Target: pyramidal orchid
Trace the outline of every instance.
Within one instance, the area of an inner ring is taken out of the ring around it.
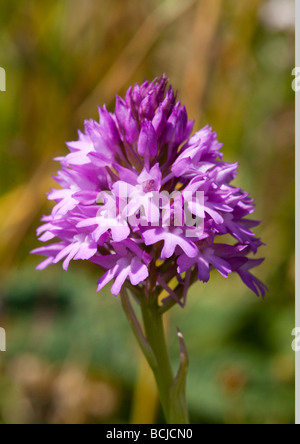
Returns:
[[[251,230],[260,223],[248,218],[254,211],[253,201],[246,192],[231,184],[237,174],[238,164],[225,163],[221,150],[222,144],[218,142],[216,133],[208,126],[193,134],[193,122],[188,120],[187,111],[176,98],[176,95],[164,76],[159,79],[130,87],[124,100],[117,96],[114,112],[110,114],[105,106],[99,109],[99,122],[87,119],[77,141],[67,143],[70,153],[58,159],[62,166],[55,179],[61,188],[49,193],[48,198],[56,202],[51,215],[43,217],[44,224],[37,231],[40,240],[48,244],[32,252],[47,257],[38,267],[39,270],[63,260],[63,268],[67,270],[71,260],[87,260],[99,266],[98,291],[110,283],[112,295],[119,296],[133,331],[155,375],[166,420],[170,423],[188,423],[188,417],[185,399],[185,385],[188,363],[187,353],[182,335],[178,332],[181,352],[180,369],[174,378],[167,351],[161,316],[177,303],[184,308],[190,287],[197,281],[208,282],[214,268],[226,279],[231,273],[237,273],[245,284],[258,296],[264,296],[267,287],[250,272],[263,261],[251,257],[262,244]],[[139,302],[142,312],[143,328],[138,320],[131,303],[132,295]]]

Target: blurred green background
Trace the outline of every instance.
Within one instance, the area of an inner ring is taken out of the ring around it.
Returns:
[[[234,275],[225,280],[216,273],[208,284],[193,286],[186,309],[175,308],[167,321],[174,366],[178,365],[178,347],[175,328],[179,325],[185,337],[191,360],[188,384],[188,399],[192,423],[232,424],[288,424],[294,422],[294,356],[291,345],[294,322],[294,94],[291,88],[294,52],[293,2],[289,0],[183,0],[43,0],[12,0],[1,4],[0,27],[0,64],[7,72],[7,92],[0,92],[0,324],[7,331],[7,353],[0,353],[0,423],[9,424],[119,423],[164,422],[151,377],[141,358],[118,300],[107,291],[96,295],[97,267],[75,262],[67,275],[59,265],[43,272],[34,271],[39,258],[29,256],[29,251],[39,245],[35,233],[41,215],[50,211],[45,195],[53,184],[51,177],[59,166],[51,159],[67,152],[64,141],[75,139],[84,119],[97,117],[97,106],[106,103],[112,110],[115,94],[123,94],[131,83],[167,74],[189,112],[189,117],[196,120],[196,129],[209,123],[217,131],[224,146],[224,160],[240,163],[238,184],[249,191],[257,203],[256,217],[264,221],[257,231],[266,244],[261,253],[267,259],[256,273],[270,288],[265,301],[258,300]]]

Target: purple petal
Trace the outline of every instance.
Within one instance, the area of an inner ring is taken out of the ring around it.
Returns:
[[[141,130],[138,142],[138,152],[140,156],[146,156],[153,157],[157,155],[157,151],[158,147],[157,142],[157,138],[155,130],[151,122],[147,121],[146,121],[142,123],[142,125]]]
[[[142,262],[139,258],[134,258],[131,263],[131,269],[129,275],[131,283],[135,286],[146,280],[149,275],[148,267],[144,264]]]

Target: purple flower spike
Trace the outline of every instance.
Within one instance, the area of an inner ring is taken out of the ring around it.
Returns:
[[[58,160],[62,167],[56,178],[61,189],[49,192],[48,198],[56,202],[51,215],[43,218],[44,225],[37,230],[40,240],[49,244],[32,252],[48,258],[37,267],[43,269],[62,260],[64,270],[68,269],[71,260],[87,260],[99,266],[103,272],[97,287],[100,291],[107,283],[112,283],[112,293],[117,296],[124,287],[137,287],[140,293],[156,298],[165,290],[176,303],[184,306],[189,287],[196,279],[207,283],[214,268],[226,279],[234,271],[254,293],[263,297],[267,289],[249,270],[261,264],[263,259],[249,258],[250,254],[256,254],[262,243],[251,230],[260,223],[249,219],[254,210],[254,204],[246,192],[232,185],[232,181],[237,175],[238,163],[224,163],[217,136],[208,125],[191,136],[193,121],[188,120],[186,108],[176,101],[176,95],[164,75],[159,79],[130,87],[124,99],[117,96],[114,113],[110,113],[105,106],[99,109],[99,122],[89,120],[85,122],[84,133],[79,132],[79,140],[67,143],[70,153]],[[172,286],[177,277],[177,287]]]
[[[142,123],[141,130],[139,138],[138,147],[138,154],[143,157],[148,159],[157,155],[157,135],[153,126],[151,122],[149,121],[145,121],[143,122]]]

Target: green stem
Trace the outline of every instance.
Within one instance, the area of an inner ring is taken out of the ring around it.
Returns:
[[[129,297],[126,289],[121,289],[121,300],[123,309],[126,315],[131,327],[134,334],[141,349],[149,364],[151,368],[155,367],[157,365],[155,356],[150,345],[144,335],[141,327],[133,309],[130,303]]]
[[[152,302],[141,301],[141,307],[146,337],[153,352],[156,359],[156,365],[152,366],[152,368],[156,381],[164,413],[168,423],[179,424],[187,424],[188,420],[185,412],[179,413],[181,410],[174,402],[171,397],[172,388],[174,384],[174,378],[168,353],[163,324],[162,316],[159,312],[159,308],[156,303]]]

